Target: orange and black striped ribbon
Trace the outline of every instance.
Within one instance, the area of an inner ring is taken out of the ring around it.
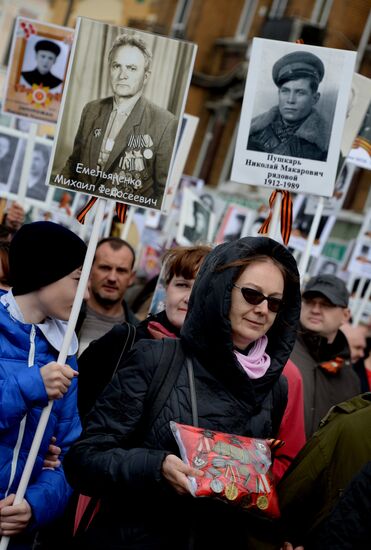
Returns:
[[[356,149],[357,148],[363,148],[370,156],[371,154],[371,142],[366,139],[360,136],[358,136],[355,140],[352,146],[352,148]]]
[[[86,204],[77,215],[76,218],[80,224],[84,224],[86,215],[95,203],[97,201],[97,197],[91,197]],[[127,205],[122,203],[116,202],[116,215],[118,216],[120,223],[124,223],[126,218],[127,209]]]
[[[283,240],[284,244],[287,245],[289,241],[291,233],[292,227],[292,200],[289,191],[274,190],[269,198],[270,212],[267,218],[263,223],[258,232],[260,234],[267,234],[272,217],[273,213],[273,209],[274,203],[278,193],[282,193],[281,214],[281,233]]]

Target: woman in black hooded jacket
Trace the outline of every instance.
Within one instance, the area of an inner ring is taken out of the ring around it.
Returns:
[[[191,402],[185,355],[192,359],[200,427],[251,437],[270,438],[276,435],[286,402],[284,392],[276,389],[286,387],[281,374],[294,344],[300,311],[300,294],[299,279],[295,260],[285,248],[271,239],[247,237],[215,248],[206,258],[199,272],[192,292],[187,316],[181,332],[182,364],[178,377],[158,415],[150,426],[146,425],[145,404],[146,395],[161,357],[164,341],[140,341],[128,356],[126,367],[119,371],[98,401],[89,416],[82,436],[65,458],[64,464],[69,482],[82,493],[102,497],[101,509],[84,535],[75,539],[75,549],[197,549],[246,547],[252,524],[247,513],[214,499],[195,499],[189,493],[187,475],[197,475],[197,471],[182,462],[169,425],[170,420],[185,424],[192,424]],[[278,404],[273,395],[281,396]]]

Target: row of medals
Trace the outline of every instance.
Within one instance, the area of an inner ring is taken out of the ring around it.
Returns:
[[[213,493],[221,496],[223,492],[227,500],[232,501],[236,500],[239,494],[239,491],[234,479],[229,479],[226,484],[219,478],[224,474],[217,468],[224,468],[226,464],[226,459],[221,457],[214,457],[212,460],[212,466],[206,470],[206,476],[212,478],[209,486]],[[259,509],[266,510],[268,507],[269,502],[267,496],[261,494],[257,499],[256,504]],[[207,462],[204,458],[199,455],[195,457],[194,464],[195,468],[202,468]],[[251,504],[251,496],[247,494],[244,500],[247,508]],[[242,472],[245,478],[244,483],[245,487],[250,477],[250,472]],[[229,467],[232,472],[232,466],[229,466]],[[228,469],[228,465],[225,474],[226,475]]]

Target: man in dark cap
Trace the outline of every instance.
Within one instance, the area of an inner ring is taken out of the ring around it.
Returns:
[[[61,50],[58,44],[52,41],[43,39],[39,41],[35,44],[36,60],[36,68],[30,71],[23,71],[21,75],[28,85],[32,86],[36,84],[36,85],[50,88],[50,90],[57,88],[63,81],[50,72]]]
[[[0,292],[0,536],[12,536],[11,548],[32,548],[33,529],[48,523],[62,514],[72,492],[64,476],[63,467],[42,468],[50,441],[55,437],[55,443],[62,449],[62,457],[80,433],[81,427],[77,409],[77,367],[75,355],[78,345],[76,336],[72,339],[65,366],[56,363],[62,345],[86,252],[86,245],[80,238],[68,229],[51,222],[35,222],[21,227],[12,240],[9,251],[9,264],[12,289],[7,292]],[[13,505],[15,495],[43,407],[47,406],[49,400],[54,400],[53,408],[45,430],[30,481],[23,500],[20,504]]]
[[[325,161],[327,157],[329,132],[326,122],[314,108],[320,97],[318,87],[324,76],[324,66],[321,60],[310,52],[302,51],[296,51],[282,57],[273,65],[272,78],[278,89],[278,105],[252,120],[247,149],[315,160]]]
[[[300,371],[302,376],[304,391],[304,408],[306,437],[310,437],[318,428],[320,421],[331,407],[342,401],[349,399],[360,393],[360,385],[358,377],[352,368],[348,342],[340,327],[350,319],[350,312],[348,308],[349,294],[343,281],[334,275],[324,274],[310,278],[302,295],[301,326],[298,332],[298,337],[290,358]]]

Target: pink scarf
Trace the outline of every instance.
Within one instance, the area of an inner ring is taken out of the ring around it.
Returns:
[[[235,350],[234,351],[235,354],[239,363],[245,371],[249,378],[256,379],[263,377],[270,365],[271,361],[270,357],[265,351],[269,339],[264,335],[254,342],[253,346],[247,356]]]

